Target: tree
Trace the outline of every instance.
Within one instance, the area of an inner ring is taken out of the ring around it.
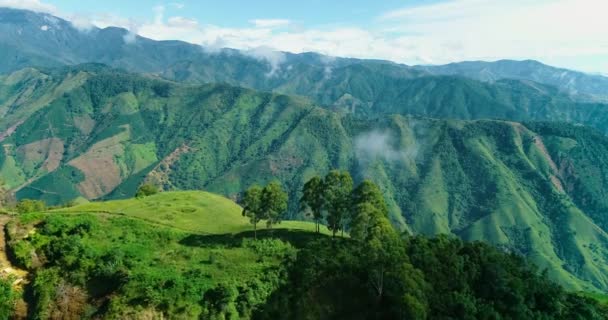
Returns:
[[[18,202],[16,206],[16,211],[19,213],[24,214],[22,213],[38,212],[46,210],[46,205],[43,201],[39,200],[23,199]]]
[[[136,193],[135,197],[137,198],[141,198],[149,196],[158,193],[158,189],[155,185],[151,184],[147,183],[149,184],[144,184],[139,187]]]
[[[287,210],[288,195],[283,189],[281,185],[278,181],[273,181],[266,186],[262,191],[261,198],[261,210],[264,218],[266,219],[267,227],[271,228],[273,224],[280,223],[283,213]]]
[[[404,249],[400,240],[398,234],[390,222],[388,216],[388,210],[382,194],[378,186],[369,180],[364,180],[353,192],[351,197],[352,201],[352,210],[351,237],[364,243],[365,260],[368,264],[369,279],[378,300],[379,302],[385,294],[386,278],[389,273],[394,275],[400,274],[395,267],[399,265],[399,259],[404,253]]]
[[[310,210],[312,214],[313,218],[315,222],[316,231],[318,234],[320,230],[319,226],[323,217],[323,209],[325,201],[323,191],[323,182],[321,178],[317,176],[315,176],[305,183],[303,189],[303,195],[300,200],[301,210]]]
[[[350,197],[353,187],[353,182],[352,178],[348,172],[333,170],[328,173],[324,179],[323,183],[324,197],[327,206],[328,216],[328,228],[332,231],[334,238],[337,231],[344,230],[344,225],[348,211],[350,208]]]
[[[371,181],[366,179],[359,184],[355,189],[352,194],[352,204],[356,206],[357,204],[366,203],[370,203],[381,211],[382,214],[388,217],[388,208],[386,204],[382,193],[380,189],[376,184]]]
[[[257,224],[263,217],[263,213],[261,204],[262,198],[262,188],[256,185],[252,186],[245,192],[242,203],[243,207],[242,215],[249,218],[254,227],[254,238],[257,239]]]

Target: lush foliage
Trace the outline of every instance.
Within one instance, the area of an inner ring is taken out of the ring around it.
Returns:
[[[508,255],[482,243],[465,243],[455,238],[441,237],[433,239],[414,237],[406,240],[400,245],[401,255],[384,269],[384,288],[382,295],[378,296],[374,278],[378,274],[370,270],[369,248],[348,240],[340,241],[320,240],[311,244],[300,252],[296,261],[292,264],[289,282],[273,295],[259,319],[333,319],[337,318],[360,319],[605,319],[607,310],[590,299],[566,292],[517,256]]]
[[[0,319],[5,320],[9,320],[13,312],[14,306],[17,299],[17,294],[14,290],[12,286],[12,282],[10,278],[6,278],[0,277]]]
[[[22,199],[16,204],[15,209],[18,213],[23,213],[40,212],[45,210],[46,209],[46,205],[43,201],[39,200],[26,199]]]
[[[152,184],[145,184],[141,186],[140,186],[135,194],[135,198],[140,198],[150,196],[155,194],[159,192],[158,187]]]
[[[257,237],[257,223],[262,220],[265,220],[268,228],[270,228],[274,225],[280,223],[283,215],[287,209],[288,197],[287,193],[282,188],[279,182],[273,181],[263,188],[255,185],[249,188],[245,193],[242,202],[243,208],[242,215],[248,217],[254,228],[254,237]]]
[[[608,168],[606,137],[585,127],[555,123],[539,125],[497,121],[458,121],[396,116],[381,116],[370,121],[313,107],[307,100],[220,85],[188,86],[123,73],[98,66],[83,66],[45,72],[31,70],[14,75],[10,83],[32,89],[41,77],[49,80],[40,90],[41,100],[30,98],[20,108],[19,118],[6,122],[23,123],[2,143],[13,146],[0,153],[0,171],[9,188],[19,188],[17,198],[41,199],[54,206],[73,199],[122,198],[134,196],[139,185],[150,183],[161,186],[163,190],[203,188],[236,199],[249,185],[269,183],[270,177],[279,180],[292,200],[302,198],[301,186],[316,175],[326,175],[332,168],[347,169],[357,183],[368,177],[379,185],[388,208],[390,221],[400,229],[429,235],[443,233],[456,235],[466,240],[484,240],[531,257],[536,263],[551,270],[549,275],[578,290],[603,289],[608,287],[607,247],[606,226],[602,221],[606,198],[601,188],[608,180],[601,172]],[[299,203],[288,202],[287,219],[298,218]],[[8,99],[16,98],[20,91],[7,90]],[[477,112],[477,116],[490,117],[494,115]],[[342,221],[336,222],[339,229],[350,217]],[[477,104],[487,112],[486,102]],[[588,121],[602,121],[600,115]],[[498,110],[510,110],[502,105]]]
[[[258,244],[230,236],[198,236],[128,218],[115,217],[104,219],[89,215],[54,214],[32,221],[37,224],[36,235],[19,241],[30,246],[40,260],[29,264],[36,266],[33,287],[34,301],[31,301],[36,318],[73,318],[97,316],[120,318],[147,311],[161,312],[170,317],[202,317],[207,319],[246,318],[278,286],[282,271],[279,263],[293,254],[293,246],[278,240],[263,240]],[[17,226],[17,233],[22,228],[33,228],[32,224]],[[21,256],[25,261],[32,256]]]

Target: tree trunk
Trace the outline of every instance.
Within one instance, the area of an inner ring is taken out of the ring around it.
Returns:
[[[257,223],[255,222],[253,223],[254,227],[254,239],[257,240]]]

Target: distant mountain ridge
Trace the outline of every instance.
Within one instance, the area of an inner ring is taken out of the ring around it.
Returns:
[[[436,66],[415,66],[416,69],[439,75],[459,75],[487,82],[494,82],[503,79],[509,79],[528,80],[553,86],[568,94],[578,96],[584,99],[595,100],[608,101],[608,77],[597,74],[591,74],[548,66],[533,60],[516,61],[512,60],[500,60],[495,62],[475,61],[469,61]]]
[[[46,14],[0,7],[0,73],[14,71],[31,66],[43,67],[97,62],[131,71],[155,74],[172,80],[198,83],[221,82],[248,87],[259,90],[310,96],[316,98],[310,88],[302,88],[332,77],[335,69],[350,68],[353,74],[359,68],[373,68],[375,72],[390,78],[403,79],[432,75],[455,75],[488,82],[494,82],[501,79],[511,79],[531,81],[557,87],[561,92],[587,102],[608,101],[608,78],[544,65],[535,61],[521,61],[503,60],[495,62],[466,62],[437,66],[408,66],[387,61],[330,57],[312,53],[293,54],[265,49],[261,50],[240,51],[232,49],[208,50],[200,46],[180,41],[156,41],[138,36],[127,42],[128,30],[112,27],[101,29],[95,27],[85,30],[79,30],[66,20]],[[339,104],[339,99],[330,102]],[[341,92],[352,96],[352,92]]]

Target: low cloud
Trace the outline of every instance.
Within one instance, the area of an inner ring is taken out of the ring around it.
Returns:
[[[332,56],[325,55],[321,56],[321,61],[324,66],[324,79],[326,80],[331,78],[333,71],[333,64],[336,60],[336,57]]]
[[[384,131],[374,130],[357,136],[354,142],[356,156],[360,164],[364,167],[377,160],[383,160],[390,163],[394,163],[410,161],[414,160],[418,154],[418,148],[414,145],[403,148],[397,147],[393,137],[389,131]]]
[[[269,47],[265,46],[262,46],[254,48],[242,52],[246,55],[254,58],[260,61],[268,63],[270,67],[270,71],[266,75],[270,77],[276,76],[281,69],[281,65],[285,62],[286,58],[284,53],[273,49]]]
[[[136,43],[137,40],[138,30],[139,27],[137,23],[133,21],[131,21],[127,29],[128,31],[123,36],[123,41],[128,45]]]

